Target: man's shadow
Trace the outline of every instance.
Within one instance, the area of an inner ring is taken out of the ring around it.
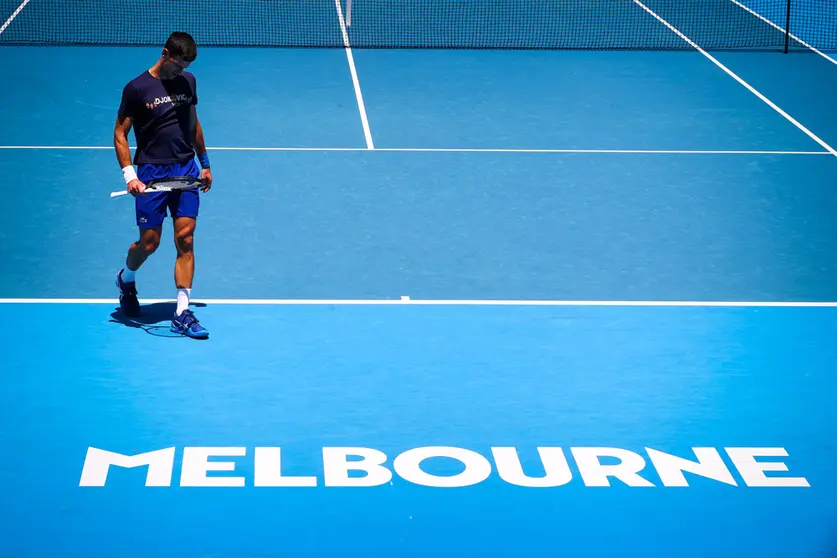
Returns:
[[[134,318],[126,316],[117,306],[111,314],[111,323],[118,323],[131,328],[141,329],[150,335],[161,337],[179,338],[184,336],[170,330],[171,321],[176,309],[176,302],[160,302],[142,305],[140,309],[140,315]],[[207,304],[201,303],[190,303],[190,307],[204,308]]]

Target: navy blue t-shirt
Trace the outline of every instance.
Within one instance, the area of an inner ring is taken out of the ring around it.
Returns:
[[[147,71],[131,81],[124,87],[119,112],[119,118],[132,117],[137,149],[134,158],[134,164],[181,164],[193,159],[195,155],[191,118],[191,105],[197,105],[196,79],[192,73],[185,72],[171,80],[162,80],[154,77]]]

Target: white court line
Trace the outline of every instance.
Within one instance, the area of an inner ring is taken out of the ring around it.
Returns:
[[[827,155],[833,155],[827,151],[791,151],[769,150],[674,150],[652,149],[526,149],[504,148],[373,148],[375,152],[456,153],[540,153],[547,154],[551,153],[582,154],[667,154],[690,155]],[[369,152],[369,148],[333,147],[207,147],[211,151],[235,151],[292,152],[296,151],[307,152]],[[0,145],[0,149],[17,150],[113,150],[113,146],[50,146]]]
[[[781,27],[737,0],[730,0],[730,1],[764,22],[770,25],[781,32],[785,34],[785,29]],[[837,60],[830,57],[809,44],[796,36],[792,33],[788,33],[790,37],[807,48],[818,54],[830,62],[837,65]]]
[[[354,62],[351,48],[341,6],[341,0],[335,0],[335,2],[347,57],[358,106],[368,150],[375,150],[372,139],[365,107]]]
[[[625,301],[611,300],[430,300],[425,300],[403,297],[399,299],[213,299],[192,299],[192,303],[212,305],[285,305],[289,306],[306,305],[336,305],[357,306],[376,305],[451,306],[541,306],[564,307],[748,307],[837,308],[837,302],[751,301],[651,301],[629,300]],[[119,305],[118,299],[102,298],[0,298],[0,304],[106,304]],[[175,299],[142,299],[141,304],[173,303]]]
[[[0,35],[8,28],[11,23],[16,17],[24,8],[30,0],[24,0],[19,6],[11,15],[1,27],[0,25]]]
[[[820,145],[829,151],[832,155],[837,156],[837,151],[771,101],[715,58],[709,54],[693,41],[668,22],[646,6],[639,0],[632,0],[640,7],[656,19],[667,27],[726,73],[789,121]]]

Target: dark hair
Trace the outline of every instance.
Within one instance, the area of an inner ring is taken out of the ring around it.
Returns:
[[[189,62],[195,61],[197,54],[197,46],[192,36],[184,32],[173,32],[167,40],[165,44],[165,48],[171,57],[180,57]]]

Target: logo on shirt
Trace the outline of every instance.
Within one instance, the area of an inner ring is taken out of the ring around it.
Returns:
[[[146,102],[145,105],[148,109],[152,110],[163,104],[170,104],[175,107],[184,105],[188,105],[192,103],[192,96],[187,94],[177,94],[177,95],[158,97],[151,102]]]

